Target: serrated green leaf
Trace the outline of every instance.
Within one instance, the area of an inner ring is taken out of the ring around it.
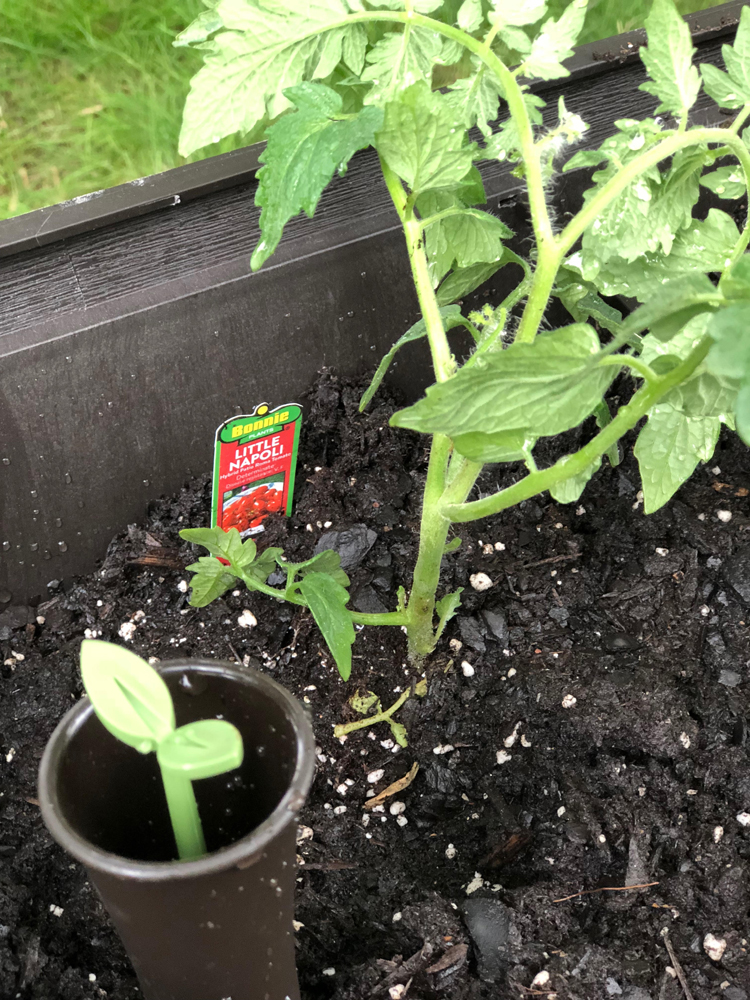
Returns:
[[[711,64],[701,64],[700,69],[703,80],[703,84],[706,91],[720,107],[735,109],[742,107],[750,99],[750,95],[745,95],[742,91],[733,81],[728,74]]]
[[[227,29],[202,45],[204,65],[193,78],[184,111],[179,147],[183,156],[235,132],[246,133],[265,117],[275,118],[290,106],[284,90],[304,80],[326,77],[340,60],[344,42],[350,32],[362,33],[359,24],[341,25],[350,11],[344,0],[286,0],[283,4],[265,3],[260,0],[221,0],[215,10]]]
[[[613,333],[617,333],[622,322],[622,314],[606,303],[597,293],[594,285],[583,280],[569,268],[563,267],[558,273],[556,286],[553,291],[576,322],[587,322],[592,319],[605,329]]]
[[[660,252],[646,253],[632,262],[616,256],[609,258],[605,265],[580,253],[571,256],[566,263],[593,283],[603,295],[625,295],[635,297],[642,302],[658,294],[666,283],[699,271],[705,272],[720,271],[729,265],[728,250],[738,241],[739,233],[731,217],[719,210],[711,209],[706,220],[692,222],[690,228],[678,232],[668,256]]]
[[[475,432],[457,435],[453,440],[455,450],[473,461],[485,463],[496,463],[513,462],[523,460],[528,452],[535,446],[536,438],[522,431],[504,431],[492,433]]]
[[[724,199],[737,199],[746,195],[746,187],[744,175],[740,165],[729,167],[721,167],[707,174],[703,174],[699,183]]]
[[[252,539],[248,539],[243,543],[240,533],[235,527],[225,531],[218,526],[211,528],[183,529],[180,533],[180,537],[189,542],[200,545],[208,550],[211,554],[228,560],[239,568],[244,568],[250,565],[255,558],[257,549],[255,543]]]
[[[382,706],[379,698],[374,692],[367,690],[363,693],[358,689],[356,693],[349,699],[349,704],[356,713],[365,716],[382,711]]]
[[[426,397],[412,406],[393,415],[390,424],[427,433],[443,433],[453,438],[470,433],[496,434],[513,430],[523,430],[536,437],[556,434],[576,426],[590,414],[615,376],[616,368],[595,368],[592,363],[600,348],[595,330],[583,324],[576,324],[538,337],[532,344],[514,343],[506,350],[486,353],[476,365],[462,369],[449,380],[428,388]]]
[[[222,595],[237,583],[237,576],[231,573],[215,556],[204,556],[185,568],[195,574],[190,581],[191,589],[190,605],[194,607],[204,607]]]
[[[444,595],[441,599],[436,602],[435,607],[439,619],[435,637],[437,642],[441,637],[447,624],[456,614],[461,604],[461,598],[464,588],[462,587],[455,591]]]
[[[426,336],[427,332],[425,322],[422,318],[405,332],[382,359],[370,384],[360,400],[359,412],[363,412],[377,391],[397,351],[407,343],[414,341]],[[462,322],[460,307],[452,305],[439,309],[446,332]]]
[[[458,127],[451,110],[443,96],[432,92],[427,83],[417,83],[408,88],[386,106],[383,126],[376,136],[376,147],[389,166],[416,194],[431,189],[451,188],[460,183],[472,167],[473,147],[465,145],[463,128]]]
[[[224,27],[223,21],[214,7],[200,13],[183,31],[178,34],[172,44],[176,47],[188,46],[206,41],[210,35]]]
[[[152,752],[175,726],[175,716],[171,695],[165,682],[149,664],[132,652],[116,645],[98,640],[84,640],[81,645],[80,657],[82,681],[101,723],[118,739],[142,753]]]
[[[677,11],[672,0],[654,0],[646,25],[648,45],[640,49],[640,56],[652,80],[638,87],[658,97],[660,102],[656,113],[667,111],[681,117],[693,106],[699,93],[701,80],[697,68],[692,65],[693,47],[689,27]]]
[[[501,25],[521,26],[536,23],[544,16],[547,6],[546,0],[492,0],[492,6],[494,10],[489,16],[493,24],[499,21]]]
[[[700,461],[706,462],[712,457],[718,438],[721,422],[718,417],[688,417],[679,405],[674,405],[665,397],[649,411],[647,422],[639,434],[634,451],[639,464],[644,496],[644,510],[648,515],[663,506],[692,474]]]
[[[492,74],[474,58],[472,63],[473,73],[469,76],[458,80],[452,84],[445,95],[446,102],[453,112],[455,119],[468,129],[477,125],[485,137],[489,138],[492,134],[491,123],[497,119],[499,110],[499,99],[503,96],[501,87]]]
[[[315,572],[328,575],[342,587],[348,587],[349,579],[346,573],[341,569],[340,554],[333,549],[325,549],[309,559],[298,563],[292,563],[277,556],[276,560],[279,566],[288,573],[288,588],[296,583],[296,577],[304,578],[308,573]]]
[[[574,0],[558,20],[550,19],[545,22],[541,31],[533,41],[531,51],[523,66],[523,74],[547,80],[567,76],[570,72],[562,65],[562,61],[573,55],[573,46],[582,30],[585,21],[587,0]]]
[[[589,481],[601,465],[601,457],[598,457],[582,472],[558,483],[550,487],[549,491],[552,497],[560,503],[566,504],[576,502],[580,497]]]
[[[634,335],[648,329],[658,340],[667,341],[682,329],[689,320],[702,313],[714,311],[720,307],[722,298],[708,278],[704,274],[696,273],[691,275],[666,283],[655,297],[633,312],[623,324],[622,331],[624,335]]]
[[[383,104],[396,98],[399,93],[415,81],[421,81],[429,85],[434,65],[441,60],[443,49],[441,37],[434,32],[420,27],[409,26],[409,30],[389,32],[374,45],[366,55],[366,65],[361,75],[362,82],[370,83],[371,87],[365,98],[365,104]]]
[[[740,16],[740,21],[733,45],[722,45],[722,54],[729,76],[743,98],[743,103],[750,103],[750,10],[743,5]]]
[[[356,637],[350,614],[345,608],[350,596],[346,589],[326,573],[308,572],[300,582],[300,589],[335,661],[342,679],[346,681],[350,678],[352,662],[352,646]]]
[[[262,238],[251,258],[251,266],[255,271],[272,255],[280,240],[285,224],[302,210],[312,218],[322,193],[336,171],[344,168],[355,152],[372,144],[384,118],[382,108],[365,107],[354,117],[340,120],[343,103],[342,98],[330,88],[318,83],[305,82],[286,90],[286,97],[298,108],[295,112],[285,115],[267,130],[267,145],[259,157],[263,165],[257,175],[258,183],[254,202],[261,208],[260,225]]]
[[[245,568],[245,575],[257,580],[262,583],[266,583],[269,576],[275,571],[283,553],[283,549],[278,547],[268,547],[262,552],[258,554],[255,560],[250,566]]]
[[[517,128],[513,119],[509,118],[501,124],[498,131],[494,133],[487,139],[486,146],[480,152],[478,159],[496,159],[502,162],[507,161],[514,161],[521,158],[520,149],[520,141]],[[527,113],[532,124],[537,125],[542,124],[543,119],[540,109],[546,106],[546,102],[535,94],[524,92],[523,98]]]

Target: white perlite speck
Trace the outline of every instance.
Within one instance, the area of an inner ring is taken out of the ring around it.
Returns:
[[[60,918],[65,910],[61,907],[54,904],[50,904],[49,908],[49,912],[53,914],[56,917]]]
[[[704,936],[703,944],[704,952],[714,961],[720,961],[726,949],[727,945],[726,939],[716,937],[713,933],[709,933]]]
[[[550,973],[546,970],[541,970],[534,978],[531,984],[531,988],[542,987],[546,986],[550,980]]]
[[[732,517],[732,512],[728,510],[724,509],[716,510],[716,515],[719,521],[723,523],[727,523],[731,521]]]
[[[367,781],[372,784],[379,782],[384,776],[384,768],[374,770],[367,775]]]
[[[500,765],[506,763],[512,759],[512,755],[505,750],[501,750],[496,752],[496,762]]]
[[[443,755],[450,752],[454,750],[453,745],[449,744],[439,745],[433,748],[433,753],[436,755]]]
[[[401,1000],[404,996],[406,992],[406,984],[398,984],[389,988],[389,994],[390,1000]]]
[[[402,827],[408,824],[408,820],[407,817],[399,815],[396,819],[396,823],[401,827]]]
[[[574,695],[570,694],[566,694],[563,698],[561,704],[564,709],[570,709],[574,707],[577,703],[577,699]]]
[[[655,553],[661,557],[666,557],[669,553],[669,549],[662,547],[655,547]]]
[[[450,860],[454,859],[457,854],[457,850],[453,844],[450,842],[445,851],[445,856]]]
[[[337,793],[342,796],[346,795],[348,790],[348,786],[344,783],[343,783],[336,787]]]
[[[406,804],[401,801],[395,801],[389,806],[389,811],[392,816],[397,816],[405,812],[406,808]]]
[[[299,844],[303,843],[305,840],[312,839],[314,835],[314,831],[310,826],[300,825],[297,832],[296,843]]]
[[[257,626],[257,620],[253,613],[248,609],[244,609],[237,620],[240,627],[245,628],[249,628]]]
[[[333,814],[338,816],[343,814],[347,811],[347,807],[344,805],[340,805],[333,808]]]
[[[518,735],[518,731],[521,724],[520,720],[516,724],[511,734],[503,740],[505,748],[511,748],[516,741]]]
[[[475,674],[475,668],[468,661],[464,660],[461,664],[461,669],[464,677],[473,677]]]
[[[721,840],[724,834],[724,829],[721,825],[717,825],[713,830],[713,835],[712,833],[714,843],[718,844]]]
[[[117,634],[126,641],[131,641],[136,631],[136,625],[131,622],[126,622],[121,624]]]
[[[750,813],[743,810],[736,815],[736,819],[739,824],[744,827],[750,826]]]
[[[7,754],[5,755],[6,763],[11,763],[13,760],[16,754],[15,748],[11,747]]]
[[[682,732],[679,737],[679,741],[685,749],[689,749],[691,745],[691,741],[690,738],[686,732]]]
[[[482,875],[475,871],[475,876],[467,885],[465,891],[467,895],[471,895],[483,886],[484,882]]]
[[[473,589],[480,592],[490,589],[493,585],[492,581],[488,575],[484,573],[475,573],[470,576],[470,584]]]
[[[322,975],[329,976],[334,976],[336,971],[335,968],[331,967],[332,968],[327,968],[323,970],[322,971]]]

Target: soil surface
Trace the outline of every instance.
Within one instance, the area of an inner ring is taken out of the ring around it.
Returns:
[[[750,993],[749,928],[750,778],[747,731],[750,678],[750,451],[727,433],[710,465],[701,467],[665,510],[644,517],[630,439],[621,466],[602,468],[576,505],[555,505],[546,494],[494,519],[459,527],[460,549],[446,557],[441,592],[465,587],[462,606],[425,669],[429,693],[410,697],[396,717],[408,730],[409,747],[398,748],[384,723],[336,740],[332,725],[358,717],[348,702],[358,687],[376,692],[385,708],[422,676],[407,664],[405,637],[400,628],[362,629],[355,646],[352,679],[343,684],[308,613],[240,590],[203,609],[189,608],[184,566],[196,556],[177,531],[209,522],[209,486],[203,481],[152,505],[144,522],[114,539],[104,564],[93,576],[66,588],[51,581],[48,600],[35,608],[0,606],[0,996],[5,1000],[134,1000],[139,994],[131,967],[85,874],[48,836],[36,805],[36,772],[44,744],[61,716],[81,693],[76,657],[84,634],[122,643],[121,626],[134,625],[128,646],[144,657],[206,656],[239,660],[278,679],[308,705],[318,744],[318,771],[302,822],[297,908],[299,973],[304,1000],[502,1000],[527,997],[641,1000],[746,1000]],[[308,401],[294,516],[275,519],[258,543],[283,545],[293,560],[309,556],[325,533],[349,528],[353,604],[362,611],[392,610],[414,564],[425,439],[388,428],[392,403],[382,394],[365,416],[356,412],[361,389],[327,374]],[[407,774],[418,765],[415,779],[376,810],[363,809],[367,797]],[[478,487],[484,494],[520,475],[513,465],[489,468]],[[490,589],[473,590],[470,576],[487,574]],[[246,608],[258,619],[253,628],[237,622]]]

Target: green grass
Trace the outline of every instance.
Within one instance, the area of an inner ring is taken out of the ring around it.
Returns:
[[[190,78],[201,64],[200,51],[172,47],[172,39],[204,8],[200,0],[0,0],[0,218],[6,218],[177,166],[185,161],[176,153],[181,113]],[[652,0],[592,0],[585,40],[641,25]],[[229,138],[207,149],[202,156],[224,152],[243,144],[240,138]],[[676,0],[683,14],[711,6],[714,0]],[[571,0],[551,0],[550,9],[567,5]]]
[[[200,52],[172,48],[172,38],[204,8],[197,0],[0,0],[0,219],[181,165],[177,144],[182,108],[192,74],[201,65]],[[210,153],[222,152],[241,144],[239,140],[226,140],[210,149]]]

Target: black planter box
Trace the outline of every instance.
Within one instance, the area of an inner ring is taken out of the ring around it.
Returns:
[[[260,232],[253,196],[259,146],[247,148],[0,223],[0,607],[45,595],[47,581],[93,570],[113,533],[140,517],[149,498],[175,491],[189,476],[209,470],[214,429],[226,418],[266,399],[271,405],[299,397],[323,365],[348,373],[371,368],[416,316],[416,304],[400,228],[371,150],[356,155],[345,178],[337,178],[323,197],[316,219],[293,219],[278,251],[260,273],[250,273],[249,258]],[[581,47],[569,64],[571,77],[535,87],[547,99],[550,124],[555,119],[558,94],[591,125],[583,146],[598,147],[618,118],[652,114],[656,99],[637,88],[646,77],[637,51],[645,33],[633,32]],[[733,36],[743,4],[736,1],[690,17],[699,62],[721,63],[721,45]],[[489,202],[516,231],[521,250],[530,236],[518,181],[498,162],[482,165]],[[393,381],[412,395],[424,385],[426,352],[411,344],[394,370]],[[580,197],[581,179],[570,174],[553,194],[560,215]],[[691,113],[694,121],[715,125],[726,119],[704,93]],[[501,271],[476,297],[500,292],[512,279]]]

